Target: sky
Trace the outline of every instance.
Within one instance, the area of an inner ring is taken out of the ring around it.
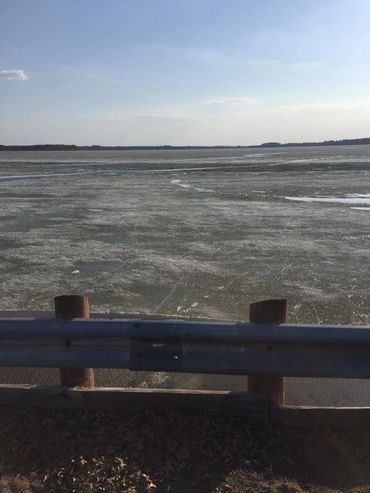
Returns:
[[[60,143],[84,145],[248,145],[271,141],[287,142],[364,137],[370,136],[370,0],[67,0],[0,0],[0,144],[25,144]]]

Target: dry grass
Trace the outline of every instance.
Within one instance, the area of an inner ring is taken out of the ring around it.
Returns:
[[[128,415],[120,413],[18,410],[4,409],[0,410],[0,468],[1,472],[0,493],[14,492],[126,492],[130,493],[153,492],[187,492],[224,493],[266,492],[273,493],[313,491],[318,492],[348,491],[361,492],[370,491],[370,476],[369,431],[356,431],[348,432],[328,430],[304,431],[287,431],[277,428],[251,428],[241,420],[180,413]]]

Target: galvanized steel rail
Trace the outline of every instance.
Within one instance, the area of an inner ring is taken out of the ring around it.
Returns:
[[[233,322],[173,320],[83,319],[66,320],[62,319],[0,318],[0,366],[125,368],[134,370],[256,375],[263,374],[291,376],[370,378],[370,326],[295,325],[291,324],[264,324]]]
[[[285,406],[285,376],[360,378],[370,378],[370,326],[306,325],[287,324],[287,300],[268,300],[250,305],[250,319],[252,323],[131,318],[127,319],[89,319],[88,298],[81,296],[60,296],[55,299],[55,318],[36,317],[20,318],[0,318],[0,367],[59,367],[61,386],[36,386],[0,384],[0,405],[26,405],[35,407],[104,408],[136,412],[150,408],[159,410],[174,409],[219,413],[240,416],[252,422],[265,423],[270,422],[293,426],[313,426],[324,424],[339,426],[370,426],[370,408],[330,408]],[[248,392],[211,391],[176,389],[149,389],[95,388],[93,368],[123,368],[134,370],[248,375]]]

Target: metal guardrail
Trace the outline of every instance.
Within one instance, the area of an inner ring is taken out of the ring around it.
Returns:
[[[287,300],[268,300],[250,305],[250,323],[156,319],[89,319],[88,298],[81,296],[60,296],[55,299],[55,318],[47,318],[43,315],[26,318],[0,318],[0,367],[59,367],[61,386],[0,385],[0,405],[82,408],[118,408],[127,412],[151,409],[162,410],[175,409],[236,415],[253,422],[279,424],[293,426],[314,426],[324,424],[332,426],[370,426],[370,408],[331,408],[286,406],[284,376],[297,376],[356,378],[370,378],[370,326],[296,325],[287,323]],[[176,389],[153,389],[95,388],[94,368],[122,368],[136,370],[248,375],[248,392],[211,391]]]
[[[135,370],[254,375],[309,376],[317,377],[370,378],[370,326],[351,326],[271,324],[206,321],[155,320],[57,319],[27,319],[1,318],[0,323],[0,366],[125,368]]]

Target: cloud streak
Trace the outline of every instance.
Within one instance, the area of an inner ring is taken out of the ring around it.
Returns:
[[[138,90],[134,85],[123,80],[113,77],[102,74],[87,70],[83,70],[71,67],[63,67],[63,71],[64,70],[70,73],[75,74],[88,79],[95,81],[113,85],[119,86],[128,90],[131,92],[136,94],[141,97],[154,101],[157,99],[149,94]]]
[[[369,109],[370,105],[370,99],[365,99],[361,100],[357,100],[320,102],[309,102],[283,105],[279,108],[284,111],[296,112],[301,111],[315,111],[338,110],[360,110],[365,108]]]
[[[226,107],[236,107],[247,105],[252,105],[257,103],[257,99],[250,97],[222,97],[218,98],[207,101],[207,104],[212,105]]]
[[[21,80],[23,81],[28,79],[27,75],[26,74],[23,70],[15,69],[0,69],[0,79],[7,80]]]
[[[207,63],[219,66],[221,65],[231,67],[242,67],[249,69],[267,71],[275,70],[309,72],[319,72],[329,67],[328,61],[319,59],[294,59],[286,60],[279,57],[275,58],[253,57],[245,57],[243,53],[238,50],[229,50],[209,49],[197,46],[176,45],[162,44],[144,44],[137,47],[144,52],[149,50],[153,52],[153,56],[164,54],[177,60],[182,59],[188,61],[202,63]]]

